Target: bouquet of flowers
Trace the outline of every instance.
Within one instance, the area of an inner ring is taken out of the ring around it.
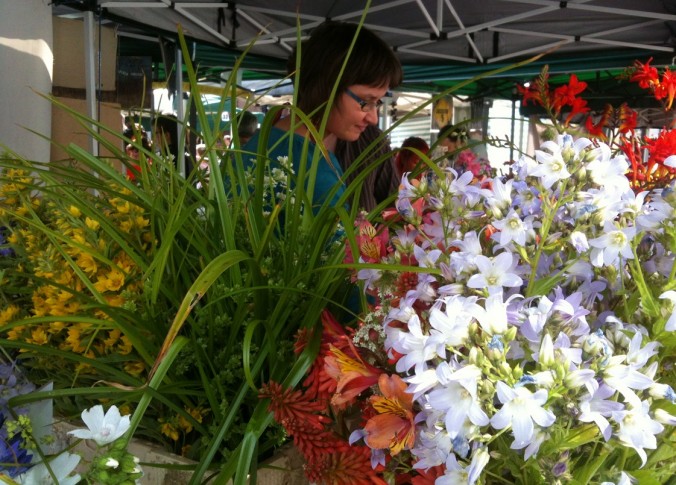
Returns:
[[[608,144],[596,137],[572,138],[570,119],[554,126],[559,133],[536,150],[534,159],[524,157],[513,166],[513,177],[473,181],[473,173],[448,169],[435,171],[410,183],[404,175],[394,210],[384,213],[385,224],[376,227],[366,220],[358,220],[359,271],[355,274],[373,304],[356,330],[345,330],[326,314],[320,353],[301,389],[292,392],[270,382],[261,393],[308,462],[308,478],[319,483],[412,483],[416,484],[507,483],[664,483],[676,474],[674,359],[676,320],[676,204],[674,151],[628,161],[620,138]],[[555,105],[557,120],[566,106],[584,114],[586,105],[577,97],[585,88],[575,79],[563,90],[549,91],[546,72],[527,94],[550,108]],[[632,149],[644,151],[651,141],[643,140]],[[313,342],[305,334],[300,342]]]

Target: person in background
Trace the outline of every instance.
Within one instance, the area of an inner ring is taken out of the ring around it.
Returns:
[[[402,71],[400,62],[390,47],[372,31],[350,23],[329,21],[318,26],[300,46],[300,65],[296,76],[291,76],[297,83],[296,88],[298,108],[311,117],[311,122],[317,128],[328,109],[328,117],[322,141],[327,150],[328,159],[323,155],[316,155],[316,140],[310,139],[306,162],[318,164],[312,203],[314,210],[326,202],[335,207],[344,192],[343,171],[335,153],[338,140],[356,142],[368,127],[378,123],[378,111],[387,92],[401,83]],[[297,174],[305,144],[310,134],[308,125],[291,123],[294,116],[276,119],[266,143],[269,149],[268,156],[274,165],[279,157],[289,157]],[[243,148],[247,151],[255,151],[258,144],[259,131]],[[296,52],[289,57],[289,65],[291,72],[296,70]],[[337,87],[335,99],[328,104],[336,82]],[[346,65],[341,77],[341,71],[346,61]],[[349,58],[345,61],[351,48]]]
[[[166,114],[158,117],[155,121],[154,136],[155,142],[161,154],[167,156],[173,156],[173,162],[175,167],[177,167],[179,155],[179,127],[177,118],[172,114]],[[192,158],[189,153],[185,153],[186,175],[192,171]]]
[[[123,130],[123,136],[131,141],[125,145],[125,152],[127,156],[135,162],[140,161],[140,148],[150,151],[152,147],[150,141],[147,136],[145,131],[141,125],[137,124],[133,124]],[[127,177],[131,180],[135,180],[136,176],[142,171],[139,163],[133,163],[127,169]]]
[[[416,149],[424,154],[428,154],[430,148],[426,141],[419,137],[412,136],[405,139],[395,157],[395,166],[399,179],[406,173],[410,173],[415,171],[421,159],[419,155],[408,148]],[[419,179],[419,175],[415,177]]]
[[[447,157],[452,167],[459,154],[467,144],[469,139],[467,130],[463,126],[447,125],[441,129],[439,133],[439,146],[444,147],[445,148]]]
[[[483,179],[492,176],[492,169],[488,160],[484,158],[479,157],[471,148],[467,147],[469,140],[469,135],[466,129],[463,127],[448,125],[440,130],[440,146],[446,147],[447,152],[448,165],[459,173],[463,173],[467,171],[471,171],[477,179]]]
[[[391,149],[387,138],[382,137],[377,146],[371,149],[364,160],[360,161],[360,168],[350,172],[346,176],[345,181],[347,185],[352,184],[361,171],[373,163],[380,163],[376,169],[370,169],[366,178],[362,184],[359,199],[359,207],[367,212],[371,212],[376,206],[397,191],[400,179],[397,175]],[[357,140],[350,142],[343,140],[338,140],[335,153],[340,162],[343,171],[347,171],[363,152],[367,150],[384,133],[375,125],[369,125]]]
[[[249,140],[258,130],[258,118],[250,111],[243,110],[238,116],[237,130],[240,146],[245,145]]]

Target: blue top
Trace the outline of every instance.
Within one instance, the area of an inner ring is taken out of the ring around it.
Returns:
[[[330,194],[331,190],[338,187],[329,202],[330,207],[335,207],[344,192],[345,188],[341,166],[335,155],[329,151],[329,161],[320,152],[316,162],[318,164],[313,197],[313,212],[316,212]],[[296,133],[290,134],[286,131],[276,127],[272,127],[267,144],[268,151],[267,156],[270,161],[271,167],[279,166],[278,157],[290,157],[295,174],[297,175],[301,164],[301,160],[306,142],[306,138]],[[243,151],[256,152],[259,144],[260,130],[244,145]],[[307,155],[306,173],[310,171],[310,165],[315,158],[316,144],[311,141],[307,145]]]

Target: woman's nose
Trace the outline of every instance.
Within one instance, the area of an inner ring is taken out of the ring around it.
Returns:
[[[375,125],[378,123],[378,109],[374,109],[366,112],[366,116],[365,118],[370,124]]]

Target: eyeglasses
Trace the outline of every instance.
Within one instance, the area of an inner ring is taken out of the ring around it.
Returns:
[[[359,104],[362,112],[370,112],[379,109],[383,105],[383,101],[379,99],[380,100],[369,102],[362,99],[349,89],[346,88],[345,92],[354,100]]]

